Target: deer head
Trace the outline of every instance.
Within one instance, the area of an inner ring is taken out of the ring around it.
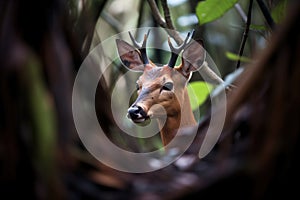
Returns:
[[[129,32],[130,37],[134,45],[133,46],[122,40],[118,39],[116,41],[119,56],[122,63],[125,67],[132,71],[143,72],[136,82],[138,97],[128,110],[128,116],[133,122],[138,123],[142,122],[150,118],[157,118],[160,127],[162,140],[164,145],[168,144],[176,134],[176,130],[182,126],[188,126],[195,125],[196,123],[191,109],[186,87],[189,80],[193,72],[199,69],[202,65],[205,59],[205,51],[199,43],[191,39],[194,32],[188,33],[182,45],[178,47],[173,46],[169,37],[168,39],[168,43],[172,52],[170,60],[167,64],[160,67],[151,62],[147,56],[146,47],[147,39],[149,35],[149,30],[141,43],[138,43]],[[181,63],[179,66],[175,66],[177,57],[183,50]],[[164,125],[161,120],[162,117],[167,117]]]

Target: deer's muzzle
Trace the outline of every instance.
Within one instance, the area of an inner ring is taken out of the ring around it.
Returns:
[[[142,108],[142,107],[134,105],[132,106],[128,109],[128,113],[127,117],[131,119],[133,122],[138,123],[144,122],[145,120],[149,118],[147,114]]]

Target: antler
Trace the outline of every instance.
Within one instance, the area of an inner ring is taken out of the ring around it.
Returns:
[[[170,60],[168,64],[169,67],[174,68],[174,67],[176,63],[176,61],[180,52],[184,49],[191,40],[192,36],[193,38],[194,30],[191,31],[193,32],[188,32],[188,33],[184,41],[180,46],[176,47],[173,46],[171,42],[170,37],[168,37],[168,43],[172,53],[171,56]]]
[[[129,31],[129,35],[135,47],[140,51],[143,63],[144,64],[149,64],[149,60],[147,56],[146,49],[147,38],[148,38],[150,32],[150,28],[147,33],[147,34],[144,35],[144,40],[141,42],[140,43],[136,41],[130,32]]]

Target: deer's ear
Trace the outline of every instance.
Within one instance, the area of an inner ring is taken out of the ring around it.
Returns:
[[[183,74],[183,75],[188,76],[191,72],[199,70],[203,63],[204,63],[206,55],[206,52],[201,43],[203,42],[201,41],[197,41],[193,40],[185,49],[182,54],[182,63],[179,69],[180,69]]]
[[[123,65],[130,70],[135,71],[143,71],[144,69],[144,65],[142,61],[140,52],[137,50],[132,46],[126,42],[122,40],[118,39],[116,39],[116,43],[119,56],[120,59]]]

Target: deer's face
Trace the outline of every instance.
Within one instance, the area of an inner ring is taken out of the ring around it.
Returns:
[[[157,118],[166,116],[169,117],[176,116],[181,110],[181,102],[183,102],[184,91],[186,88],[187,83],[193,71],[198,70],[203,63],[205,56],[205,52],[200,44],[196,42],[191,42],[185,49],[182,56],[183,57],[181,65],[177,66],[174,66],[178,55],[187,43],[189,35],[182,46],[176,50],[169,41],[171,49],[178,52],[173,52],[169,63],[161,67],[157,66],[148,60],[146,53],[146,40],[148,35],[145,34],[143,47],[133,40],[136,46],[138,46],[139,50],[122,40],[117,40],[118,53],[124,66],[133,71],[142,71],[143,73],[136,82],[138,96],[134,103],[128,108],[128,115],[134,123],[142,122],[149,118],[153,117]]]
[[[180,110],[180,103],[183,96],[183,91],[186,85],[187,79],[180,74],[175,68],[171,68],[166,65],[162,67],[159,67],[149,64],[145,66],[143,74],[139,78],[136,82],[138,96],[135,102],[131,106],[128,110],[128,116],[135,122],[142,122],[148,118],[152,118],[153,117],[157,118],[162,117],[166,115],[171,116],[177,115]]]

